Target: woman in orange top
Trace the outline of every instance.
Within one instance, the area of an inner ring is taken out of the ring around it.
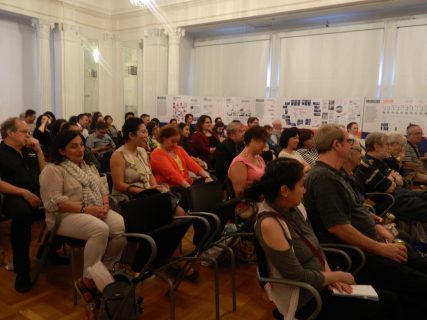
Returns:
[[[179,187],[188,188],[193,183],[193,179],[190,176],[189,171],[202,178],[207,182],[212,181],[212,179],[207,171],[203,169],[196,163],[178,143],[180,139],[180,133],[178,127],[174,125],[167,125],[160,129],[158,136],[159,147],[152,152],[151,157],[151,168],[158,183],[166,183],[173,187]]]

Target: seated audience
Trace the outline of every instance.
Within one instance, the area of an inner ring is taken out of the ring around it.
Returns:
[[[173,118],[171,120],[170,118],[169,124],[172,124],[177,125],[178,123],[177,119]]]
[[[347,130],[348,134],[350,139],[358,139],[358,135],[359,131],[358,132],[359,127],[357,122],[351,122],[346,125]]]
[[[158,146],[157,138],[159,130],[159,125],[152,121],[151,121],[147,124],[146,129],[148,133],[148,144],[149,148],[151,151],[157,148]]]
[[[397,172],[389,168],[384,159],[389,157],[388,143],[386,134],[378,132],[368,134],[365,143],[366,149],[366,153],[361,162],[356,172],[356,176],[361,181],[366,192],[384,192],[392,194],[395,198],[395,202],[391,209],[395,216],[404,221],[414,221],[427,222],[427,193],[409,190],[404,188],[404,181],[401,175]],[[381,208],[387,206],[388,204],[377,203],[377,206]]]
[[[228,170],[234,158],[241,153],[244,147],[243,141],[244,127],[240,122],[231,122],[227,127],[227,138],[221,143],[217,147],[213,156],[214,158],[214,164],[215,174],[219,181],[223,183],[226,179]]]
[[[212,133],[220,143],[222,142],[226,139],[226,135],[224,133],[225,126],[223,122],[221,121],[215,121],[215,125],[214,125]]]
[[[144,124],[144,125],[148,126],[147,125],[150,121],[150,115],[149,115],[145,113],[143,114],[139,117],[143,120]]]
[[[279,143],[282,148],[278,156],[281,157],[292,158],[297,160],[303,164],[306,172],[310,170],[311,167],[296,150],[298,146],[299,142],[299,130],[295,127],[291,127],[293,128],[288,128],[283,131],[280,137]]]
[[[27,123],[29,132],[29,133],[32,137],[34,131],[36,127],[35,123],[36,119],[36,111],[35,111],[31,109],[27,109],[24,114],[23,120]]]
[[[87,240],[84,251],[83,277],[76,281],[75,285],[86,302],[93,302],[97,291],[95,285],[88,272],[87,268],[102,260],[108,269],[112,269],[114,263],[120,260],[122,251],[127,242],[123,236],[124,230],[123,217],[109,208],[108,189],[105,183],[103,183],[96,168],[87,161],[84,156],[84,138],[79,132],[67,130],[60,133],[53,142],[52,151],[52,158],[54,163],[47,165],[40,175],[41,196],[46,210],[46,222],[49,228],[52,228],[55,222],[55,213],[61,212],[61,221],[56,234],[79,239]]]
[[[274,144],[279,145],[279,142],[281,134],[283,130],[281,121],[279,120],[275,120],[272,122],[273,132],[271,138]]]
[[[396,171],[403,177],[404,183],[403,187],[408,187],[412,186],[413,182],[416,181],[416,173],[412,171],[406,170],[403,166],[403,160],[405,156],[404,146],[406,142],[405,137],[401,134],[395,132],[388,134],[388,140],[389,150],[390,156],[384,159],[384,161],[388,166],[392,170]]]
[[[417,174],[417,182],[427,183],[427,172],[422,161],[424,160],[424,155],[420,153],[417,144],[421,142],[423,138],[423,131],[421,127],[415,124],[410,124],[407,128],[407,132],[405,148],[405,156],[403,160],[403,164],[404,168]]]
[[[189,127],[190,131],[190,139],[192,135],[196,130],[196,128],[193,124],[194,116],[191,114],[185,114],[184,121]]]
[[[190,136],[190,127],[188,124],[184,123],[180,123],[178,126],[180,130],[181,139],[180,140],[178,144],[182,147],[183,147],[186,152],[191,156],[194,155],[193,147],[192,146]]]
[[[344,178],[340,171],[344,162],[348,157],[354,140],[349,138],[348,133],[337,125],[333,124],[322,125],[315,135],[315,142],[319,155],[319,159],[309,173],[305,183],[306,191],[304,195],[304,203],[315,233],[321,242],[342,242],[356,246],[366,252],[366,264],[356,277],[357,282],[370,284],[379,289],[389,290],[397,294],[404,308],[405,319],[418,319],[424,316],[424,297],[427,292],[427,268],[426,259],[408,256],[407,248],[397,243],[388,243],[378,241],[374,222],[371,216],[363,206],[358,196]]]
[[[165,184],[159,185],[152,173],[147,152],[143,147],[147,142],[147,131],[145,126],[140,118],[131,118],[125,121],[122,130],[125,143],[113,153],[110,161],[113,184],[112,196],[116,198],[119,203],[127,200],[132,197],[136,196],[145,190],[151,189],[155,189],[161,192],[165,192],[169,191],[169,187]],[[176,214],[181,215],[185,213],[179,206],[176,210]]]
[[[212,155],[215,151],[216,148],[220,141],[213,135],[212,130],[212,118],[206,115],[199,116],[199,118],[196,125],[197,131],[191,136],[191,140],[195,156],[196,156],[208,164],[208,167],[211,167],[211,163]]]
[[[275,139],[275,136],[273,134],[274,130],[272,126],[268,125],[264,125],[264,129],[267,131],[268,135],[267,146],[268,144],[268,149],[273,151],[276,156],[277,156],[280,151],[280,145],[274,141],[273,136]]]
[[[216,117],[214,120],[215,125],[217,122],[223,122],[222,118],[220,117]]]
[[[315,146],[313,137],[314,137],[313,131],[309,129],[299,129],[299,143],[296,152],[301,155],[301,156],[311,167],[314,165],[318,158],[318,154],[316,149]]]
[[[316,319],[393,319],[403,319],[400,304],[395,294],[387,291],[377,290],[381,301],[373,301],[334,296],[330,290],[334,289],[348,293],[352,292],[351,284],[355,282],[352,274],[340,271],[331,271],[324,254],[305,214],[298,209],[304,194],[304,184],[305,178],[303,165],[295,159],[289,159],[279,158],[269,163],[260,182],[256,182],[251,193],[257,196],[262,194],[265,200],[261,203],[255,227],[256,235],[265,253],[269,277],[306,282],[319,291],[322,299],[322,309],[320,314]],[[293,287],[281,284],[271,283],[271,295],[280,313],[287,319],[293,319],[296,312],[296,317],[304,319],[313,311],[314,299],[306,290],[293,290]],[[298,305],[300,310],[295,312]],[[306,242],[311,242],[309,247]]]
[[[51,133],[49,129],[50,123],[51,125],[51,120],[49,116],[48,116],[44,114],[38,117],[36,121],[36,125],[33,133],[33,137],[38,140],[41,146],[44,153],[45,157],[49,154],[51,142]]]
[[[136,117],[135,116],[134,112],[126,112],[125,115],[124,120],[125,118],[125,122],[128,118]]]
[[[260,179],[264,173],[265,167],[265,163],[263,159],[260,155],[263,151],[268,137],[267,133],[263,127],[257,126],[252,126],[244,134],[243,139],[245,146],[241,153],[233,159],[228,171],[228,177],[230,178],[235,196],[238,197],[242,196],[245,189],[251,186],[256,181]]]
[[[29,255],[31,238],[31,228],[33,220],[38,209],[42,206],[42,202],[39,196],[40,187],[38,178],[41,170],[43,170],[45,163],[43,152],[38,141],[29,135],[28,123],[18,118],[10,118],[1,124],[1,136],[3,140],[0,145],[0,192],[4,194],[5,198],[2,211],[6,216],[11,218],[11,230],[10,234],[13,257],[14,270],[16,274],[15,285],[15,290],[19,292],[26,292],[32,289],[32,283],[30,277],[30,259]]]
[[[67,123],[68,122],[64,119],[56,119],[52,124],[51,136],[52,142],[53,140],[61,130],[65,123]]]
[[[193,180],[190,176],[189,171],[200,177],[206,181],[213,181],[209,174],[193,160],[183,148],[178,145],[178,141],[180,140],[180,133],[178,127],[174,125],[166,125],[160,129],[158,139],[159,147],[152,152],[151,157],[151,165],[155,178],[158,183],[166,183],[172,187],[179,186],[187,189],[193,182]]]
[[[99,111],[93,113],[89,127],[89,134],[93,134],[96,130],[98,122],[105,122],[101,112],[97,112]]]
[[[91,151],[99,157],[109,157],[112,153],[115,148],[115,144],[111,137],[107,133],[108,127],[105,122],[98,122],[96,126],[96,131],[90,135],[86,140],[86,147],[90,148]]]
[[[90,121],[90,120],[89,116],[85,113],[82,113],[77,116],[77,124],[83,136],[86,138],[89,136],[88,128]],[[71,119],[70,122],[72,122]]]
[[[199,158],[194,156],[194,152],[193,147],[191,143],[190,136],[190,127],[185,123],[180,123],[178,126],[180,132],[181,138],[179,142],[178,143],[179,146],[183,147],[186,152],[190,155],[192,159],[204,169],[207,170],[208,166],[206,162],[205,162]]]
[[[259,119],[256,117],[249,117],[247,121],[247,126],[250,127],[254,126],[258,126],[260,125],[259,123]]]
[[[112,139],[115,145],[116,143],[116,146],[119,140],[119,132],[113,124],[113,119],[110,115],[106,115],[104,118],[104,121],[107,125],[107,133]]]

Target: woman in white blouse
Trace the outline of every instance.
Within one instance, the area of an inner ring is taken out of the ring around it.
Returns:
[[[79,239],[87,240],[84,250],[84,258],[83,277],[76,281],[75,286],[87,303],[94,300],[96,293],[95,284],[88,272],[89,267],[102,260],[108,269],[112,268],[113,264],[120,259],[122,251],[126,244],[126,240],[123,236],[125,227],[122,216],[109,209],[108,188],[100,177],[96,168],[85,159],[85,146],[84,137],[77,131],[62,131],[55,139],[53,143],[52,154],[53,163],[45,167],[40,176],[41,195],[46,211],[46,223],[51,229],[55,221],[55,213],[61,212],[61,221],[56,234]]]
[[[290,128],[286,128],[282,133],[279,140],[279,143],[282,149],[277,157],[283,157],[295,159],[302,163],[304,167],[304,171],[307,172],[311,169],[311,166],[304,160],[300,154],[296,152],[299,142],[299,130],[295,127]]]

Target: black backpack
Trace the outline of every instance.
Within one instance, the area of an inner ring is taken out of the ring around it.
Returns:
[[[109,284],[103,289],[99,310],[97,320],[137,320],[140,313],[140,306],[142,302],[142,298],[136,299],[134,278],[126,272],[118,271],[113,275],[115,282]]]

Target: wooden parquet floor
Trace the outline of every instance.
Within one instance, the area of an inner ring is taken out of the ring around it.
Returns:
[[[2,265],[0,269],[0,320],[83,320],[87,319],[84,303],[79,299],[77,307],[73,305],[71,275],[71,266],[55,266],[47,264],[36,285],[30,292],[23,294],[14,291],[14,273],[6,270]],[[225,264],[221,266],[220,289],[220,312],[222,320],[235,320],[239,319],[260,320],[272,319],[271,312],[273,305],[265,299],[256,279],[255,265],[238,264],[237,271],[237,312],[232,312],[230,268]],[[175,293],[176,319],[197,320],[206,320],[215,319],[214,292],[214,281],[213,270],[208,267],[196,266],[200,273],[200,278],[194,283],[184,281]],[[160,280],[154,277],[138,285],[137,294],[144,297],[144,312],[139,319],[158,320],[164,320],[169,319],[169,303],[166,293],[166,285]],[[0,227],[0,248],[6,249],[6,260],[11,261],[11,253],[9,239],[10,232],[9,222],[1,222]],[[33,225],[33,238],[31,252],[33,267],[37,262],[35,254],[38,247],[37,240],[43,222],[39,221]],[[184,250],[189,241],[190,235],[184,243]]]

